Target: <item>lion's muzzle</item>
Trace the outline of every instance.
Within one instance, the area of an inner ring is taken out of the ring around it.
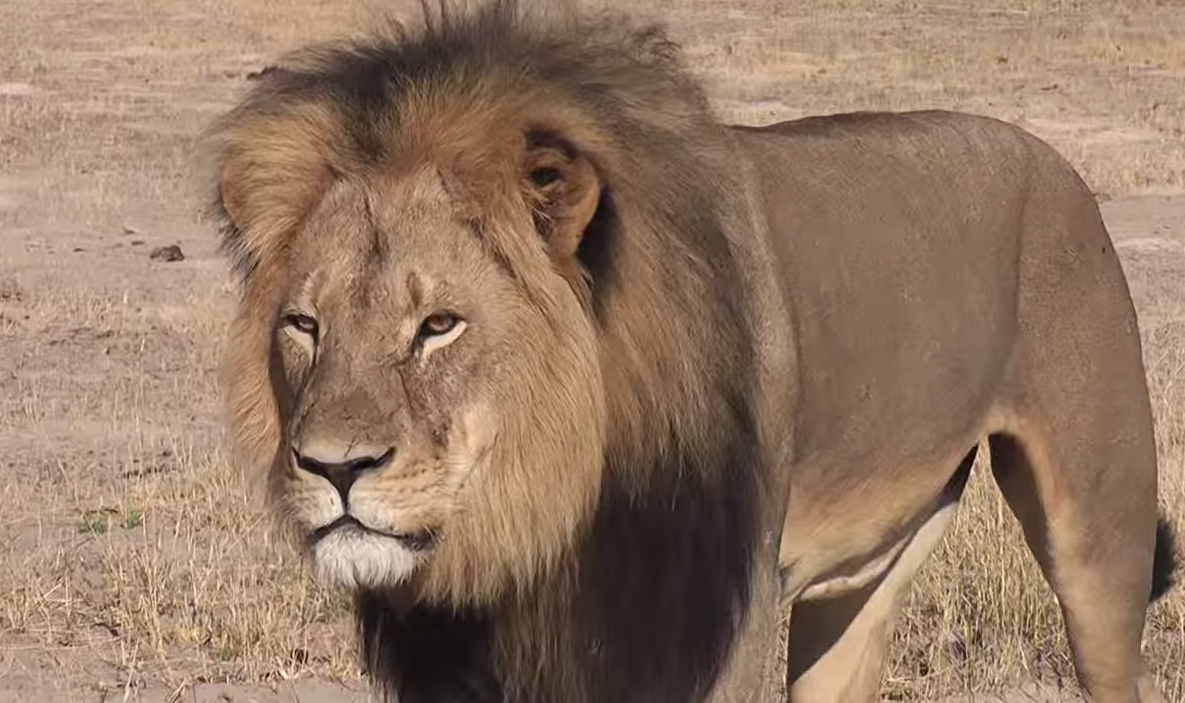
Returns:
[[[381,443],[373,445],[322,440],[295,440],[289,459],[291,481],[289,491],[294,507],[306,529],[306,547],[321,581],[350,590],[369,587],[392,587],[405,581],[437,544],[440,524],[390,501],[392,493],[374,487],[408,472],[398,463],[414,453]]]
[[[410,552],[424,552],[436,545],[437,531],[429,528],[404,531],[395,531],[378,524],[370,524],[353,513],[350,499],[352,487],[363,477],[376,475],[390,468],[396,456],[396,447],[371,447],[355,445],[345,446],[334,443],[306,442],[292,450],[293,464],[299,472],[324,479],[335,492],[340,501],[336,518],[315,528],[309,535],[309,542],[312,547],[334,534],[340,536],[346,533],[363,538],[393,539]]]

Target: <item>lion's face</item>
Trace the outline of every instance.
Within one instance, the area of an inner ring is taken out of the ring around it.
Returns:
[[[523,539],[562,540],[553,530],[569,533],[595,494],[597,449],[577,436],[598,423],[593,333],[577,312],[560,326],[524,295],[513,274],[494,257],[432,172],[414,177],[334,185],[291,240],[272,338],[270,378],[283,435],[270,473],[272,499],[305,540],[315,570],[325,582],[348,588],[391,587],[419,579],[436,591],[482,590],[456,581],[499,581],[501,543],[522,545]],[[519,496],[530,496],[536,505],[522,504]]]

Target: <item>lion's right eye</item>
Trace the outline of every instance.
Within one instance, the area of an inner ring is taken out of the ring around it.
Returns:
[[[315,319],[309,316],[301,314],[290,314],[283,318],[283,325],[303,334],[316,338],[318,334],[318,325]]]

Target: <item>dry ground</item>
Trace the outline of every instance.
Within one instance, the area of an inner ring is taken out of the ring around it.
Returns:
[[[221,456],[214,373],[231,294],[208,226],[197,219],[189,159],[193,137],[246,86],[246,74],[302,41],[363,27],[379,5],[321,0],[5,0],[0,12],[0,506],[0,701],[202,700],[331,700],[344,684],[357,689],[348,619],[341,600],[312,586],[290,554],[275,544]],[[1076,164],[1099,194],[1136,295],[1157,411],[1166,504],[1180,527],[1185,516],[1185,137],[1185,7],[1176,2],[1058,0],[958,2],[655,0],[644,8],[670,21],[725,116],[748,122],[855,108],[953,107],[1012,119],[1048,139]],[[1014,700],[1058,700],[1073,688],[1057,614],[1010,517],[979,472],[956,528],[918,584],[898,635],[885,691],[894,699],[992,700],[1003,691]],[[1185,701],[1185,588],[1152,610],[1147,649],[1171,701]],[[151,248],[179,243],[187,258],[173,262],[149,258]]]

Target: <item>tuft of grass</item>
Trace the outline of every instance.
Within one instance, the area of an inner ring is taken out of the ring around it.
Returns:
[[[125,529],[134,529],[143,526],[144,522],[144,514],[142,510],[135,508],[130,508],[122,514],[121,526]]]
[[[131,507],[122,510],[114,508],[103,508],[84,511],[78,522],[77,528],[79,533],[95,535],[107,534],[115,526],[128,530],[142,527],[144,523],[144,511],[139,508]]]
[[[87,534],[105,534],[110,528],[110,520],[108,511],[104,510],[89,510],[84,513],[81,518],[78,525],[78,531]]]

